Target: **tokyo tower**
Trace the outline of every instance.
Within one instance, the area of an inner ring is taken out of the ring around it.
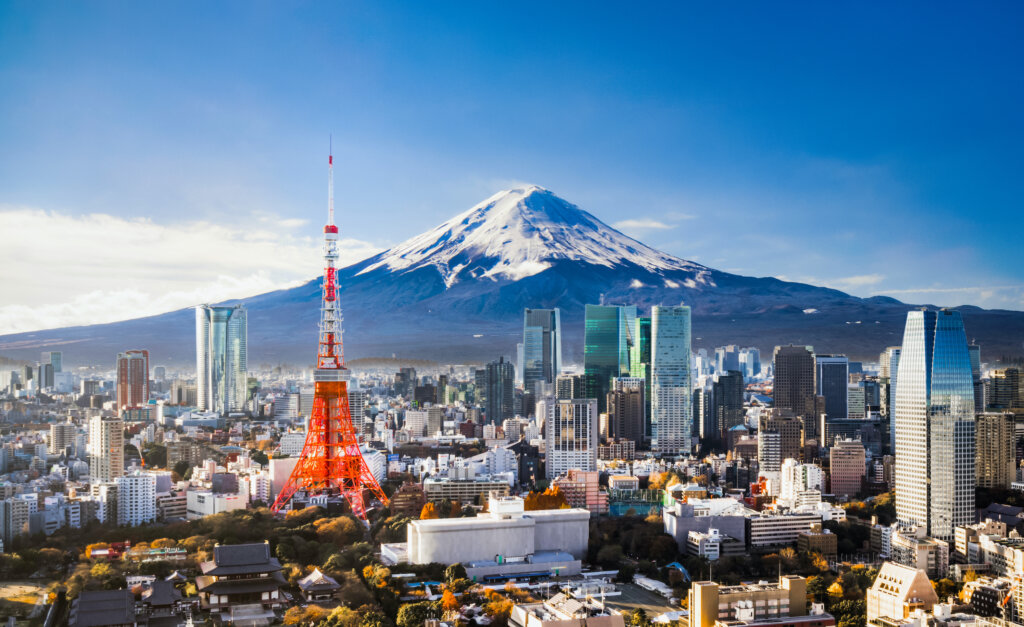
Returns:
[[[278,512],[300,491],[308,495],[342,496],[347,501],[353,514],[366,522],[366,493],[386,505],[388,501],[362,455],[350,411],[347,389],[350,373],[344,364],[341,321],[342,317],[337,302],[336,271],[338,228],[334,223],[333,188],[333,154],[329,158],[329,219],[324,229],[324,252],[325,266],[322,284],[322,300],[314,400],[306,440],[299,460],[272,507],[272,511]]]

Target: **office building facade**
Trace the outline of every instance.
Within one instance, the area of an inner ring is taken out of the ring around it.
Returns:
[[[692,406],[691,347],[691,311],[689,306],[666,307],[656,305],[652,310],[652,401],[651,405],[652,449],[659,454],[688,454],[691,448]]]
[[[596,470],[599,420],[596,399],[555,400],[546,399],[538,402],[538,417],[543,414],[545,419],[546,463],[546,472],[549,480],[565,474],[572,469],[588,471]]]
[[[224,413],[244,411],[247,394],[247,315],[244,306],[220,307],[203,305],[196,308],[197,403],[200,410]]]
[[[589,305],[585,306],[584,352],[584,365],[585,383],[588,388],[585,393],[586,398],[598,398],[599,411],[604,412],[607,394],[610,388],[612,378],[629,375],[630,362],[629,352],[631,332],[635,328],[636,306],[602,305]]]
[[[815,374],[816,394],[824,398],[826,419],[844,419],[848,417],[849,360],[846,356],[836,355],[816,355],[815,360],[816,370]]]
[[[526,309],[524,313],[523,356],[523,369],[522,373],[524,388],[527,392],[536,393],[536,383],[540,381],[552,385],[561,371],[561,334],[560,311],[556,309]]]
[[[895,488],[897,517],[901,523],[922,526],[928,535],[946,541],[952,541],[955,526],[974,523],[975,457],[975,421],[972,376],[964,326],[959,312],[944,309],[939,311],[920,310],[908,312],[901,352],[896,393],[895,438]]]
[[[91,481],[111,482],[124,474],[124,423],[120,418],[95,416],[89,422],[87,450]]]
[[[117,361],[117,385],[116,389],[117,401],[117,412],[122,413],[127,409],[139,408],[148,403],[149,399],[149,355],[147,350],[130,350],[118,354]]]

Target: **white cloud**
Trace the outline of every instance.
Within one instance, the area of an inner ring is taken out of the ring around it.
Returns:
[[[314,229],[309,236],[295,232],[306,220],[286,219],[264,213],[244,217],[234,224],[220,225],[204,221],[160,224],[148,219],[125,219],[103,214],[76,216],[33,209],[0,206],[0,267],[4,268],[3,289],[8,304],[0,305],[0,334],[72,325],[93,324],[156,314],[185,306],[252,295],[305,282],[322,272],[320,242]],[[349,265],[380,250],[369,242],[347,239],[340,241],[341,266]]]
[[[843,286],[847,288],[856,288],[865,286],[878,284],[884,280],[886,276],[879,274],[866,274],[827,280],[825,284],[832,287],[837,286]]]
[[[790,281],[797,282],[843,290],[856,290],[868,286],[877,284],[885,280],[886,276],[879,274],[868,274],[864,275],[859,275],[827,279],[810,276],[791,277],[786,275],[777,275],[776,278],[785,281]]]
[[[674,225],[670,225],[654,219],[648,218],[640,218],[636,219],[628,219],[619,221],[612,224],[613,227],[622,231],[635,231],[658,230],[664,230],[674,228]]]

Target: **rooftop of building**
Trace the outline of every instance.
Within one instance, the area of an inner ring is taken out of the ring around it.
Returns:
[[[204,575],[213,576],[223,576],[280,571],[282,567],[279,561],[271,555],[269,543],[259,543],[232,545],[215,545],[213,560],[201,563],[201,569]]]
[[[123,624],[134,624],[136,619],[134,605],[134,596],[129,589],[103,591],[82,591],[77,599],[73,601],[68,624],[73,627],[88,627]]]

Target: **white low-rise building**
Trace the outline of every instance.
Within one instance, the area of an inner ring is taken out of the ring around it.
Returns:
[[[186,506],[186,516],[188,520],[194,520],[222,512],[246,508],[248,504],[248,494],[220,494],[207,490],[191,490],[187,493]]]
[[[404,553],[406,559],[412,564],[445,563],[462,563],[470,576],[481,580],[493,575],[532,574],[536,573],[570,575],[579,574],[589,538],[590,511],[583,509],[568,509],[525,511],[523,499],[516,497],[500,497],[493,495],[489,502],[489,512],[470,518],[414,520],[409,523],[407,544],[382,546],[382,556],[396,560]]]

